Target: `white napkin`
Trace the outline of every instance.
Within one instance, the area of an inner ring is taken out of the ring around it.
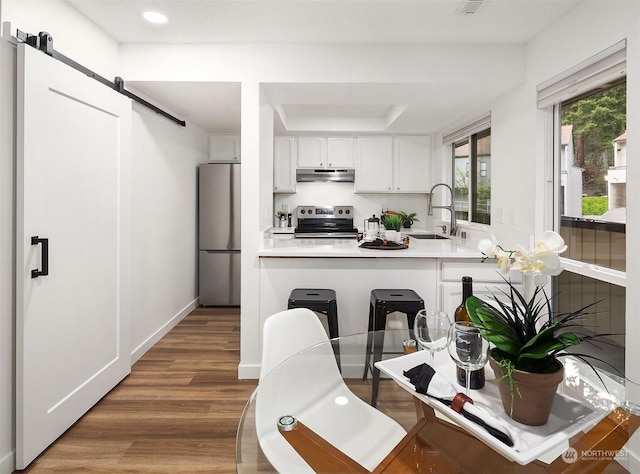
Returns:
[[[474,404],[473,400],[464,394],[458,392],[453,385],[437,373],[430,365],[423,363],[403,373],[410,381],[418,392],[436,399],[450,407],[463,416],[483,427],[493,436],[508,446],[513,447],[515,438],[507,426],[497,420],[487,411],[481,407]]]

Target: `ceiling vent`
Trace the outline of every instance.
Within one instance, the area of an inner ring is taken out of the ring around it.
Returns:
[[[474,14],[482,4],[484,0],[464,0],[461,5],[458,12],[463,15],[467,15]]]

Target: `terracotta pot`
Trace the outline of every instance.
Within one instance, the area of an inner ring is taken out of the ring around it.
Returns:
[[[545,424],[548,420],[559,382],[563,382],[564,374],[564,366],[558,361],[560,369],[553,373],[533,373],[516,370],[512,372],[512,377],[515,383],[513,397],[513,410],[511,410],[512,397],[510,384],[506,377],[500,381],[505,373],[494,358],[490,355],[489,362],[494,372],[504,409],[506,414],[516,421],[528,425],[537,426]]]

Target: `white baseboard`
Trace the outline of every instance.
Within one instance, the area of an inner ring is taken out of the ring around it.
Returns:
[[[240,363],[238,367],[238,379],[259,379],[260,371],[260,364],[244,364]]]
[[[10,474],[14,472],[15,468],[15,451],[11,451],[11,452],[5,455],[4,457],[0,458],[0,474]]]
[[[155,344],[163,337],[185,317],[197,307],[198,303],[198,299],[197,298],[191,302],[180,311],[146,340],[131,352],[131,364],[135,363],[138,360]]]

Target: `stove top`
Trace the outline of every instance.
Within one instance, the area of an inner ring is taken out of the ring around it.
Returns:
[[[353,206],[298,206],[296,214],[297,218],[297,226],[294,231],[294,237],[299,238],[357,238],[358,231],[353,224]]]

